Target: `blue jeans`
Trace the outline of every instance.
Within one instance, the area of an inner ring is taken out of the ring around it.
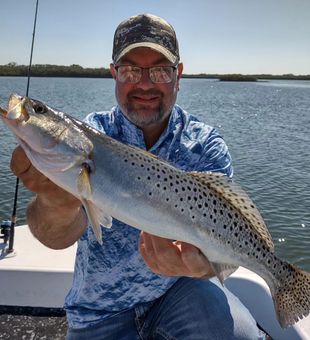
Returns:
[[[153,339],[164,340],[196,340],[256,339],[265,339],[264,334],[258,329],[255,321],[248,311],[235,296],[226,289],[208,280],[201,280],[189,278],[181,278],[161,297],[156,300],[116,314],[112,317],[105,319],[94,326],[88,328],[68,330],[67,340],[134,340],[139,339],[148,340]]]

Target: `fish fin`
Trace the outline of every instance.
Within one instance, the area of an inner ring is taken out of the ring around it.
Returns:
[[[235,210],[239,211],[244,218],[251,224],[258,234],[260,234],[268,249],[272,252],[274,251],[274,245],[271,236],[265,223],[260,213],[256,207],[254,203],[245,191],[229,177],[221,173],[215,173],[209,172],[205,173],[199,172],[190,172],[189,175],[196,179],[208,187],[208,189],[219,195],[220,197],[225,199],[227,203],[232,206]]]
[[[210,262],[211,267],[222,285],[224,285],[224,280],[228,277],[234,272],[238,269],[238,266],[227,264],[212,262]]]
[[[112,217],[104,212],[103,210],[97,209],[99,210],[99,214],[101,223],[102,226],[109,229],[112,227]]]
[[[304,317],[308,316],[310,311],[310,273],[302,270],[292,265],[285,262],[281,262],[282,270],[287,273],[282,275],[282,280],[277,279],[277,284],[274,289],[271,289],[273,299],[278,320],[282,328],[285,328],[294,324]]]
[[[110,215],[105,213],[102,209],[98,208],[91,200],[92,196],[92,190],[90,181],[90,177],[91,169],[87,163],[83,163],[78,177],[78,183],[77,183],[79,195],[88,217],[96,237],[99,243],[102,244],[102,237],[101,224],[109,229],[112,225],[112,219]]]
[[[98,217],[96,206],[90,201],[85,199],[81,199],[82,203],[85,209],[86,213],[91,225],[97,240],[100,244],[101,245],[103,244],[102,239],[102,234],[99,216]]]
[[[87,163],[83,163],[80,170],[77,181],[77,186],[78,192],[81,198],[84,199],[88,200],[91,199],[92,195],[92,190],[90,180],[90,172],[91,172],[90,168]]]

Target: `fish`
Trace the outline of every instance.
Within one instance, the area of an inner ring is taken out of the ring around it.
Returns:
[[[224,174],[208,172],[186,172],[144,150],[117,141],[74,117],[59,111],[35,99],[12,94],[9,100],[7,109],[0,109],[0,115],[5,124],[11,129],[33,165],[37,169],[55,183],[81,200],[94,232],[94,242],[98,241],[102,244],[102,227],[111,228],[113,217],[137,229],[165,238],[187,242],[199,248],[209,261],[214,272],[221,283],[238,267],[242,266],[254,272],[264,279],[269,287],[279,323],[284,328],[292,325],[310,313],[310,273],[303,270],[281,259],[276,255],[271,235],[259,211],[250,197],[238,184]]]

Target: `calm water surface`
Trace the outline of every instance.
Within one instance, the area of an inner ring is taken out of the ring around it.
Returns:
[[[276,81],[249,83],[221,82],[206,80],[182,79],[178,103],[205,122],[217,128],[224,137],[230,149],[234,162],[235,178],[254,200],[266,221],[274,240],[277,253],[282,257],[310,271],[310,142],[310,81]],[[41,100],[54,107],[81,118],[90,111],[110,109],[115,104],[113,79],[106,79],[32,78],[30,96]],[[16,144],[9,130],[0,121],[0,144],[1,148],[0,165],[0,220],[10,218],[14,193],[15,179],[11,174],[9,167],[10,155]],[[25,94],[26,78],[0,77],[0,105],[5,107],[10,93],[14,92]],[[25,224],[25,207],[32,194],[21,186],[18,207],[18,224]]]

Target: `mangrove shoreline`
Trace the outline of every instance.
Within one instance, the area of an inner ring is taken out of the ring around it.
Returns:
[[[31,77],[66,77],[89,78],[112,78],[109,68],[85,68],[79,65],[75,64],[69,66],[46,64],[33,64],[31,70]],[[223,81],[251,81],[275,79],[292,80],[310,80],[310,75],[303,75],[285,74],[281,75],[263,74],[253,74],[249,75],[239,74],[211,74],[202,73],[198,74],[186,74],[182,75],[183,78],[202,79],[217,79]],[[19,65],[14,62],[4,65],[0,65],[0,76],[11,76],[24,77],[28,75],[28,65]]]

